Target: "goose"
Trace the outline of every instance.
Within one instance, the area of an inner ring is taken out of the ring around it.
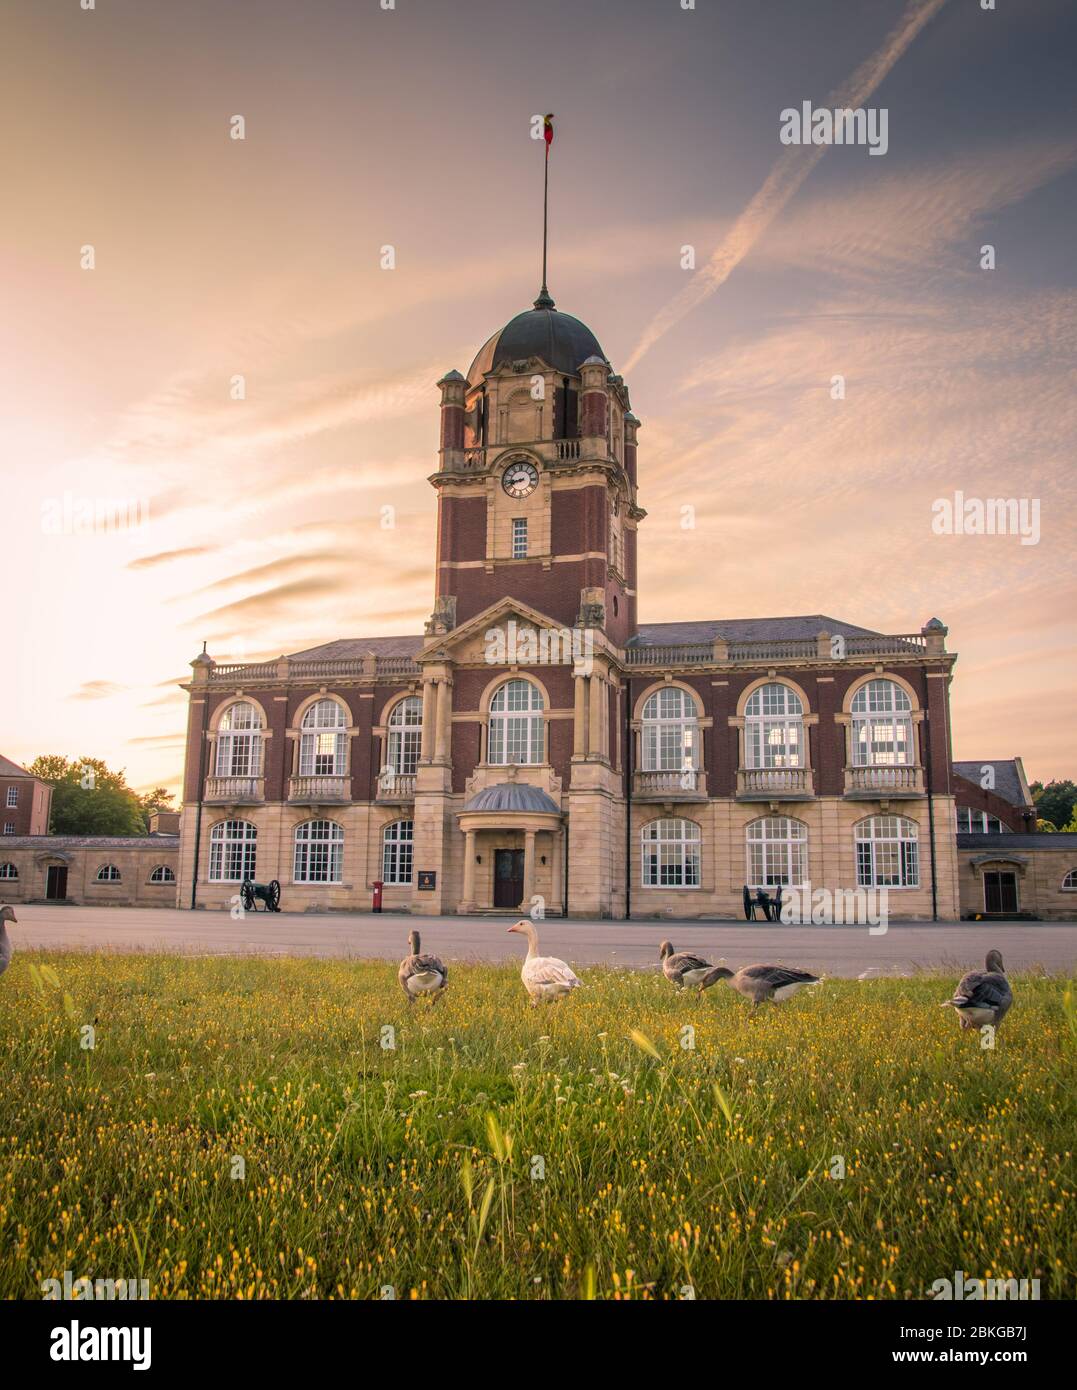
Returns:
[[[448,974],[447,969],[437,956],[429,954],[420,954],[420,936],[417,930],[412,930],[409,935],[410,954],[402,960],[398,973],[399,982],[409,1001],[414,1002],[417,997],[426,995],[435,1000],[446,987]]]
[[[528,952],[521,971],[521,978],[533,1008],[541,1001],[549,1002],[563,997],[582,983],[565,961],[556,958],[540,956],[538,952],[538,938],[534,925],[526,919],[522,919],[506,930],[510,933],[526,934],[528,941]]]
[[[693,986],[707,987],[702,981],[708,976],[707,984],[715,983],[719,976],[710,977],[714,967],[704,959],[689,952],[675,952],[671,942],[667,940],[660,943],[659,956],[665,977],[680,989]]]
[[[18,923],[13,908],[8,905],[2,905],[0,909],[0,975],[4,972],[10,963],[13,951],[12,944],[8,936],[5,923],[9,921]]]
[[[991,1025],[998,1026],[1013,1003],[1012,989],[1005,975],[1001,953],[993,948],[986,956],[985,971],[973,971],[965,974],[959,983],[952,998],[944,1002],[942,1007],[953,1007],[958,1015],[962,1029]]]
[[[769,964],[755,964],[746,966],[735,972],[721,966],[713,968],[701,981],[699,987],[700,992],[719,979],[725,979],[730,986],[752,1001],[754,1011],[763,1002],[782,1002],[796,994],[801,988],[820,983],[820,979],[809,972],[795,968]]]

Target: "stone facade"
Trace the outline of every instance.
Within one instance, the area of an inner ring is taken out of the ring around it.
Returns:
[[[228,907],[243,875],[280,882],[285,910],[365,909],[380,879],[386,908],[421,914],[528,910],[582,917],[738,917],[744,888],[809,880],[814,887],[889,886],[892,916],[956,918],[959,898],[948,694],[954,660],[937,619],[913,634],[886,635],[821,616],[637,624],[637,430],[626,384],[611,369],[588,328],[538,304],[489,340],[466,375],[453,371],[441,379],[441,450],[431,481],[439,499],[434,608],[423,636],[343,640],[268,662],[221,667],[205,652],[192,663],[179,877],[181,906]]]
[[[30,902],[63,902],[85,905],[176,907],[180,842],[178,836],[161,834],[142,837],[38,836],[6,838],[0,842],[0,901],[11,903]]]
[[[959,865],[960,913],[963,918],[1030,916],[1043,919],[1073,921],[1077,916],[1077,833],[1006,833],[961,834],[957,836]]]

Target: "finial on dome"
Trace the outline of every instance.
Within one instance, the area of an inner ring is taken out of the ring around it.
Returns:
[[[555,309],[555,303],[548,291],[546,284],[543,283],[538,297],[534,302],[533,308],[537,309]]]

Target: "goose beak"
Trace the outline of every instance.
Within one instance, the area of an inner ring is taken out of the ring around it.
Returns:
[[[526,927],[526,923],[522,921],[518,921],[507,929],[507,933],[515,933]]]

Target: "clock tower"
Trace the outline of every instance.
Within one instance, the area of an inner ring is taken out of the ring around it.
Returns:
[[[636,435],[639,423],[631,412],[627,385],[613,371],[593,333],[581,321],[557,310],[545,289],[532,308],[516,316],[481,347],[466,376],[452,370],[437,383],[442,393],[439,468],[429,479],[438,492],[436,607],[426,628],[429,635],[449,631],[505,597],[516,597],[561,625],[598,627],[619,647],[637,631],[636,533],[643,514],[636,500]]]

